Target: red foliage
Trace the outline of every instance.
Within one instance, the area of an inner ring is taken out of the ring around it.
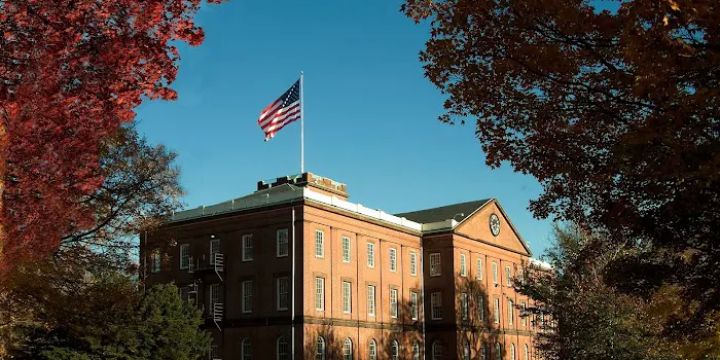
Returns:
[[[57,249],[61,236],[92,224],[92,212],[82,200],[102,184],[98,161],[101,141],[125,123],[133,121],[135,114],[134,110],[144,98],[173,100],[178,95],[169,86],[176,77],[179,54],[172,41],[180,40],[196,46],[203,41],[203,31],[192,22],[202,0],[14,0],[0,3],[0,135],[5,130],[0,157],[4,188],[1,218],[5,237],[1,241],[0,269],[18,260],[41,257]]]

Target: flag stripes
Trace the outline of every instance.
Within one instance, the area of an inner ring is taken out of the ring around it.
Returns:
[[[301,118],[300,81],[298,80],[282,95],[276,100],[266,107],[261,113],[258,119],[258,124],[265,134],[265,142],[274,137],[277,132],[287,125]]]

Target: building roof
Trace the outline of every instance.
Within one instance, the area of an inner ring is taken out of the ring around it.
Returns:
[[[459,223],[463,221],[479,209],[492,200],[493,199],[482,199],[479,200],[454,204],[433,208],[397,214],[394,216],[403,217],[409,220],[424,224],[438,222],[452,219]]]

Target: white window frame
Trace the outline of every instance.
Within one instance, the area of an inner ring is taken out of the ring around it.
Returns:
[[[412,360],[420,360],[420,346],[418,342],[416,340],[413,344],[412,356]]]
[[[353,345],[352,341],[348,336],[344,341],[342,351],[342,355],[344,360],[352,360],[353,358]]]
[[[241,282],[241,310],[243,314],[247,314],[252,313],[253,309],[253,286],[254,288],[253,280],[245,280]]]
[[[417,272],[418,254],[416,251],[411,251],[409,255],[410,255],[409,263],[410,268],[409,272],[411,276],[417,276]]]
[[[511,285],[512,287],[512,268],[510,265],[506,265],[505,268],[505,272],[506,286],[510,287]]]
[[[288,228],[284,228],[276,230],[276,257],[287,257],[289,254],[289,245]]]
[[[389,300],[390,302],[390,314],[391,318],[396,319],[398,318],[399,311],[398,306],[398,302],[399,292],[397,288],[390,288]]]
[[[367,310],[368,316],[375,317],[377,308],[376,305],[377,289],[375,285],[368,285],[367,288]]]
[[[315,286],[314,297],[315,307],[316,311],[320,311],[320,312],[324,311],[325,305],[325,278],[321,277],[315,277]]]
[[[433,277],[441,276],[442,274],[442,269],[441,254],[439,253],[431,253],[430,255],[429,253],[430,269],[430,276]]]
[[[326,341],[323,336],[319,336],[316,340],[315,359],[318,360],[325,360],[326,356],[327,349],[327,345]]]
[[[482,282],[483,280],[484,271],[483,266],[484,268],[484,263],[482,258],[478,258],[476,261],[476,279]]]
[[[369,360],[376,360],[377,358],[377,341],[376,343],[375,339],[371,339],[369,343],[368,344],[368,352]]]
[[[250,338],[244,338],[241,342],[241,359],[244,360],[252,360],[253,356],[252,351],[252,344],[249,339]],[[246,348],[247,345],[247,350]]]
[[[431,293],[431,320],[442,320],[443,315],[442,312],[442,292],[437,291]]]
[[[507,303],[508,309],[507,307],[508,324],[511,328],[514,324],[514,302],[512,299],[508,299]]]
[[[342,289],[343,313],[348,314],[352,313],[352,283],[348,281],[342,281]]]
[[[465,277],[467,276],[467,266],[466,255],[464,254],[460,254],[459,258],[460,266],[460,276]]]
[[[477,298],[478,317],[480,321],[484,321],[486,316],[485,315],[485,298],[483,294],[479,294]]]
[[[346,236],[342,236],[341,240],[341,244],[342,256],[343,263],[350,263],[351,261],[352,254],[351,249],[351,245],[352,243],[350,237]]]
[[[242,252],[241,259],[243,262],[252,261],[254,258],[254,243],[253,234],[244,234],[241,239],[242,239],[241,243],[242,247],[241,254]]]
[[[391,360],[398,360],[400,355],[400,346],[397,340],[395,339],[393,339],[391,343]]]
[[[392,248],[389,248],[389,268],[390,272],[397,272],[397,250],[398,249],[390,247]]]
[[[469,318],[469,294],[464,292],[463,292],[460,297],[461,315],[461,319],[466,322]]]
[[[215,255],[216,253],[220,253],[220,239],[211,239],[209,245],[209,261],[210,265],[214,265],[215,263]]]
[[[415,291],[411,291],[410,294],[411,317],[411,320],[415,320],[415,321],[419,319],[419,293]]]
[[[290,284],[288,276],[284,276],[276,279],[276,299],[277,297],[276,306],[277,311],[284,311],[288,310],[290,299]],[[284,306],[282,305],[284,301]]]
[[[438,360],[443,359],[444,355],[444,348],[442,344],[441,344],[439,340],[435,340],[432,344],[431,349],[432,347],[432,360]]]
[[[495,298],[494,320],[494,323],[499,324],[501,321],[501,303],[500,298]]]
[[[492,261],[492,271],[493,283],[494,285],[498,285],[499,283],[499,269],[498,264],[496,261]]]
[[[373,242],[368,242],[367,245],[367,265],[370,269],[375,267],[375,243]]]
[[[179,247],[179,267],[181,270],[185,270],[189,268],[190,258],[190,244],[185,243],[187,244],[181,244]]]
[[[276,360],[290,360],[290,346],[288,341],[286,337],[284,335],[277,337],[276,344]]]
[[[152,273],[156,273],[161,271],[162,269],[162,258],[159,249],[156,249],[151,252],[150,257],[151,268],[150,271]]]
[[[315,233],[315,243],[314,250],[316,259],[317,258],[324,258],[324,253],[325,255],[324,248],[325,239],[324,236],[324,231],[316,228]]]

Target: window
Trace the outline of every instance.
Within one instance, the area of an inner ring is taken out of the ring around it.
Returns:
[[[368,346],[368,352],[369,360],[376,360],[377,358],[377,344],[375,340],[373,339],[371,339]]]
[[[342,258],[344,263],[349,263],[351,259],[351,249],[350,238],[345,236],[343,236],[341,240],[342,244]]]
[[[213,265],[215,264],[215,254],[221,253],[220,252],[220,240],[218,239],[212,239],[211,241],[210,239],[209,260],[210,264]]]
[[[289,277],[281,277],[277,279],[277,292],[276,290],[277,298],[277,310],[283,311],[288,309],[289,301]]]
[[[368,267],[373,268],[374,268],[375,264],[375,245],[376,244],[368,242],[370,243],[367,243],[367,263]]]
[[[390,289],[390,312],[391,318],[397,318],[398,316],[398,290],[394,288]]]
[[[187,269],[189,268],[190,258],[190,251],[189,244],[182,244],[179,249],[180,253],[180,269]]]
[[[433,342],[432,347],[432,359],[434,360],[438,360],[443,359],[444,355],[444,352],[443,345],[437,340]]]
[[[391,344],[391,359],[394,360],[398,360],[400,351],[399,344],[397,340],[393,340]]]
[[[217,284],[211,284],[209,290],[209,297],[211,309],[213,306],[214,308],[214,304],[216,304],[220,302],[220,296],[219,285]]]
[[[410,254],[410,271],[409,271],[411,276],[416,276],[417,274],[417,252],[413,251],[411,251]]]
[[[321,230],[316,230],[315,233],[315,256],[319,258],[323,258],[324,256],[324,232]]]
[[[253,285],[253,280],[246,280],[242,282],[241,288],[242,296],[242,302],[241,307],[243,313],[252,313]]]
[[[507,311],[508,321],[509,326],[513,326],[514,322],[514,303],[513,301],[509,299],[508,302],[508,307]]]
[[[430,255],[430,276],[440,276],[441,274],[441,260],[440,253],[433,253],[431,254]]]
[[[277,360],[290,360],[290,353],[289,344],[287,338],[284,336],[279,336],[276,342],[276,346]]]
[[[343,350],[342,348],[343,358],[345,360],[352,360],[353,358],[353,352],[352,341],[350,338],[346,338],[343,344]]]
[[[523,327],[527,327],[527,305],[524,301],[522,304],[521,302],[521,310],[520,314],[521,324]]]
[[[343,280],[342,285],[342,294],[343,308],[343,312],[348,314],[351,313],[352,294],[351,287],[351,283]]]
[[[488,349],[487,344],[484,344],[483,342],[480,355],[480,359],[483,360],[488,360]]]
[[[276,230],[276,257],[283,257],[288,256],[289,251],[288,250],[289,245],[288,238],[288,229],[286,228]]]
[[[325,360],[326,347],[326,343],[324,338],[322,336],[318,336],[316,343],[315,359],[318,360]]]
[[[418,342],[415,342],[413,345],[412,356],[412,360],[420,360],[421,356],[420,351],[420,346]]]
[[[512,270],[511,266],[507,265],[505,267],[505,271],[506,285],[508,286],[512,286]]]
[[[460,263],[460,276],[464,277],[468,276],[467,275],[466,257],[465,254],[460,254],[460,259],[459,257]]]
[[[219,353],[218,347],[216,344],[212,344],[210,350],[210,360],[220,359],[221,357]]]
[[[478,258],[476,261],[476,279],[480,281],[484,280],[483,279],[483,272],[484,274],[483,267],[483,262],[482,258]]]
[[[469,294],[467,293],[461,293],[460,299],[461,311],[461,319],[465,321],[468,320],[469,314]]]
[[[463,360],[470,360],[470,345],[468,341],[469,340],[464,340],[463,343]]]
[[[435,292],[431,293],[431,318],[434,320],[438,320],[442,319],[442,293],[440,292]]]
[[[320,277],[316,277],[315,280],[315,307],[317,311],[323,311],[324,309],[324,278]]]
[[[252,345],[249,339],[247,338],[246,338],[242,340],[241,347],[241,359],[244,360],[250,360],[253,358],[252,351]]]
[[[418,293],[413,291],[414,292],[410,292],[411,319],[414,320],[418,320],[419,318],[419,295]]]
[[[500,322],[500,300],[499,298],[495,298],[495,305],[494,318],[494,322],[499,324]]]
[[[524,351],[523,360],[529,360],[529,347],[526,343],[524,346]]]
[[[254,255],[253,238],[252,234],[244,234],[246,235],[242,235],[242,258],[241,256],[242,261],[252,261]]]
[[[376,310],[376,287],[373,285],[368,285],[367,293],[368,297],[367,301],[368,307],[367,311],[369,316],[375,316]]]
[[[397,251],[394,247],[389,249],[390,271],[392,272],[396,272],[397,270]]]
[[[511,344],[510,347],[510,360],[517,360],[515,344]]]
[[[499,282],[498,270],[498,266],[497,262],[493,261],[492,264],[492,270],[493,284],[497,285]]]
[[[477,302],[478,318],[481,322],[485,320],[485,302],[484,297],[481,293],[481,295],[478,295]]]
[[[495,346],[495,355],[497,360],[502,360],[503,356],[501,347],[500,343],[496,343]]]
[[[160,251],[156,249],[157,250],[153,250],[150,256],[151,260],[151,272],[154,273],[161,271],[161,256]]]

